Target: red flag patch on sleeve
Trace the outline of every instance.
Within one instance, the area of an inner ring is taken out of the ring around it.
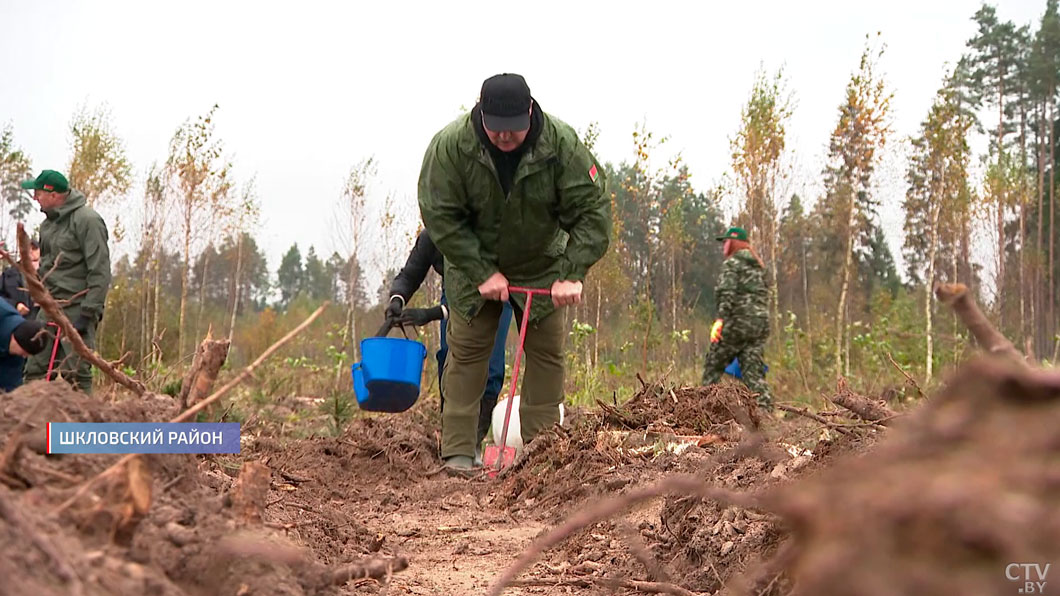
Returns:
[[[592,182],[596,183],[598,176],[598,172],[597,168],[595,164],[593,164],[588,173],[590,178]]]

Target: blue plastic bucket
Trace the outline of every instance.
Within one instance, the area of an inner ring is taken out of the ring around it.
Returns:
[[[361,340],[362,361],[351,366],[355,392],[359,407],[364,410],[386,412],[402,412],[412,406],[418,398],[426,353],[426,347],[420,342],[398,338],[374,337]]]
[[[361,363],[356,363],[351,366],[351,372],[353,379],[354,389],[358,404],[360,404],[370,399],[370,395],[364,383],[364,379],[361,368]]]

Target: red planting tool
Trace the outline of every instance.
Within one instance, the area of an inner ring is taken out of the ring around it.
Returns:
[[[487,469],[494,468],[488,472],[490,477],[494,477],[501,469],[510,465],[515,461],[516,449],[507,445],[507,440],[510,418],[519,376],[522,356],[532,301],[534,295],[550,295],[550,290],[520,287],[508,287],[510,293],[526,293],[526,300],[520,327],[519,342],[515,358],[509,395],[507,401],[500,445],[491,445],[487,446],[483,455],[483,463]]]
[[[53,326],[56,328],[52,351],[45,379],[51,382],[52,378],[52,374],[61,336],[61,327],[57,324],[49,321],[46,326]]]

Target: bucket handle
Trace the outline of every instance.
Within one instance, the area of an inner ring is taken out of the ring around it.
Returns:
[[[375,335],[375,337],[386,337],[391,329],[396,326],[400,328],[406,339],[408,339],[408,335],[406,331],[405,326],[396,319],[387,317],[382,326]]]

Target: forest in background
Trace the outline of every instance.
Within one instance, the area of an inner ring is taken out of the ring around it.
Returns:
[[[868,393],[903,388],[892,360],[925,387],[967,356],[972,341],[954,318],[931,298],[933,284],[959,281],[972,287],[999,328],[1039,361],[1054,363],[1060,350],[1057,326],[1056,188],[1060,27],[1057,0],[1048,0],[1037,26],[1023,27],[999,20],[993,7],[984,6],[972,16],[979,30],[939,82],[937,93],[914,138],[899,139],[892,130],[891,105],[894,93],[883,74],[887,49],[878,37],[870,36],[845,88],[835,88],[835,120],[828,141],[819,197],[791,193],[791,147],[785,133],[797,100],[783,71],[760,71],[730,137],[731,161],[725,180],[708,188],[692,187],[692,168],[678,156],[658,162],[666,138],[640,124],[632,133],[631,158],[602,155],[613,200],[614,233],[608,254],[589,273],[581,306],[568,309],[568,395],[573,403],[633,392],[636,375],[670,374],[683,383],[699,381],[722,254],[714,236],[731,224],[746,226],[772,281],[769,377],[779,401],[811,400],[842,374]],[[379,253],[404,257],[414,238],[398,216],[415,198],[377,197],[371,190],[376,171],[372,157],[353,164],[333,205],[342,250],[320,255],[314,242],[295,244],[272,269],[254,237],[261,204],[253,179],[240,177],[213,125],[224,114],[216,107],[175,127],[168,154],[154,164],[131,164],[106,108],[87,106],[71,118],[68,178],[95,204],[119,214],[107,220],[113,238],[130,239],[137,249],[112,261],[114,277],[100,334],[100,353],[156,387],[171,389],[206,331],[233,340],[229,368],[244,365],[327,299],[334,303],[311,333],[303,334],[258,376],[252,392],[261,400],[277,394],[323,396],[337,409],[352,398],[348,365],[357,360],[357,341],[377,329],[395,263],[387,263],[382,287],[368,288],[365,273]],[[17,184],[43,168],[20,149],[13,122],[0,129],[0,232],[10,239],[12,226],[37,207]],[[880,222],[883,210],[901,210],[904,222],[901,271]],[[879,164],[887,153],[901,152],[907,166],[900,181],[887,180]],[[433,273],[413,304],[434,304],[440,291]],[[880,186],[898,183],[906,190],[900,204],[882,200]],[[437,325],[418,330],[432,355],[438,343]],[[143,196],[130,196],[133,178],[143,171]],[[591,148],[599,130],[591,124],[580,133]],[[424,376],[431,387],[436,373],[429,357]],[[373,201],[382,203],[382,218],[371,217]]]

